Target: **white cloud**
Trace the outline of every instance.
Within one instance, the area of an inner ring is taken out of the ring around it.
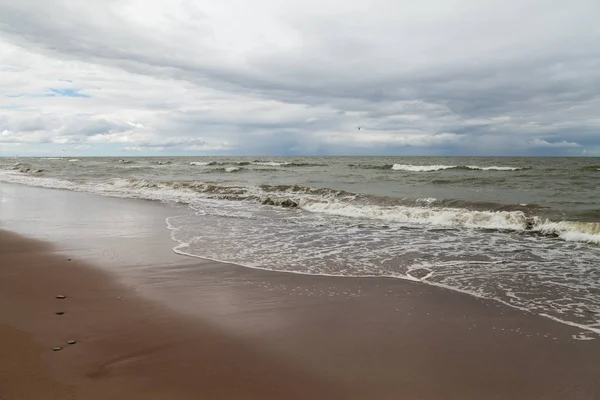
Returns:
[[[549,142],[543,139],[534,139],[527,142],[533,147],[558,148],[576,148],[583,147],[579,144],[574,142],[560,141],[553,142]]]
[[[425,0],[421,2],[316,0],[278,2],[271,0],[213,2],[206,0],[130,0],[112,1],[56,0],[4,0],[0,5],[0,68],[2,92],[0,99],[0,146],[22,144],[26,149],[42,151],[56,145],[73,145],[75,150],[136,148],[181,152],[287,153],[334,152],[342,145],[399,154],[407,147],[419,147],[423,154],[444,152],[512,153],[575,152],[599,145],[600,73],[600,3],[594,0],[549,3],[545,0],[507,1]]]
[[[149,151],[156,152],[160,152],[165,150],[165,148],[161,146],[129,146],[127,147],[123,147],[122,149],[126,151],[145,152]]]

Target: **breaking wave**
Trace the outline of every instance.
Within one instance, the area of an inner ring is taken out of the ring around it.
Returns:
[[[464,168],[464,169],[477,170],[490,171],[488,170],[497,171],[515,171],[529,169],[529,168],[512,167],[504,166],[470,166],[462,167],[460,166],[455,168],[459,169]]]
[[[260,160],[255,160],[251,161],[226,162],[216,161],[205,161],[203,162],[195,161],[188,163],[193,166],[212,166],[216,165],[223,166],[227,165],[242,166],[246,166],[251,165],[267,167],[302,167],[321,166],[325,166],[325,164],[319,164],[296,162],[284,162],[280,161]]]
[[[423,172],[437,171],[441,170],[450,169],[456,168],[456,166],[440,165],[417,165],[397,164],[393,164],[391,168],[393,170],[398,171]]]
[[[195,166],[208,166],[215,165],[218,163],[214,161],[209,161],[211,162],[190,162],[190,164],[188,165]]]
[[[350,167],[368,169],[392,170],[395,171],[420,172],[427,172],[447,170],[457,170],[455,169],[468,170],[493,171],[515,171],[529,169],[529,168],[520,167],[498,166],[486,166],[466,165],[462,166],[450,165],[423,165],[401,164],[366,165],[356,164],[349,164]]]
[[[308,211],[350,217],[381,220],[389,222],[448,227],[536,233],[547,236],[557,237],[567,241],[582,242],[596,244],[600,244],[600,223],[592,222],[562,221],[556,222],[536,216],[529,216],[521,211],[479,211],[457,208],[411,207],[402,206],[384,207],[374,205],[364,206],[331,202],[306,202],[299,205]]]
[[[212,199],[259,202],[267,205],[301,209],[310,212],[409,225],[507,231],[525,233],[532,233],[559,238],[566,241],[600,244],[600,222],[567,221],[556,221],[535,214],[541,207],[537,205],[515,205],[469,202],[447,199],[400,199],[363,195],[339,190],[298,185],[235,186],[203,182],[167,182],[147,180],[113,178],[98,182],[77,183],[66,180],[45,178],[15,171],[0,171],[0,181],[45,187],[88,192],[105,195],[191,204],[202,199]],[[243,169],[238,167],[223,168],[227,172],[236,172]]]
[[[279,161],[259,160],[254,160],[249,164],[260,166],[283,167],[300,167],[321,166],[325,166],[325,164],[318,164],[298,162],[283,162]]]

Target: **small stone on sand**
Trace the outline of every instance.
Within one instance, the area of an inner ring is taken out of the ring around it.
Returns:
[[[74,344],[77,342],[74,340],[68,340],[67,344],[68,343],[70,345]]]
[[[62,348],[58,346],[57,347],[53,347],[53,349],[51,350],[56,351],[60,351]]]
[[[62,311],[58,311],[54,314],[58,315],[62,315],[65,313]]]
[[[63,295],[57,295],[56,298],[59,299],[64,299],[67,297]]]
[[[71,261],[70,257],[68,260],[69,261]]]

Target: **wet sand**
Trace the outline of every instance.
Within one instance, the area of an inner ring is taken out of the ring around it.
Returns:
[[[393,279],[307,276],[255,270],[172,254],[167,234],[157,230],[163,214],[174,212],[154,203],[102,198],[52,190],[11,187],[9,191],[20,204],[0,203],[2,227],[21,232],[0,231],[0,362],[0,399],[25,399],[409,399],[600,399],[600,340],[580,341],[572,339],[580,330],[492,302],[425,285]],[[135,227],[115,224],[109,211],[117,205],[136,221]],[[44,215],[32,211],[34,197],[46,199]],[[36,240],[21,234],[38,237],[50,232],[52,242]],[[51,204],[62,205],[72,219],[62,216]],[[85,205],[85,212],[77,215],[75,204]],[[70,338],[78,341],[73,345],[65,344]],[[89,228],[93,216],[96,230]],[[55,299],[61,293],[67,299]]]

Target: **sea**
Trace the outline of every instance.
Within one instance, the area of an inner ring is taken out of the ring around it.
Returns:
[[[181,207],[173,207],[173,216],[164,221],[178,253],[250,267],[291,273],[353,277],[385,277],[411,280],[493,300],[600,335],[600,158],[394,157],[177,157],[85,158],[49,157],[45,158],[0,158],[0,182],[12,183],[184,205],[187,212],[180,214]]]

